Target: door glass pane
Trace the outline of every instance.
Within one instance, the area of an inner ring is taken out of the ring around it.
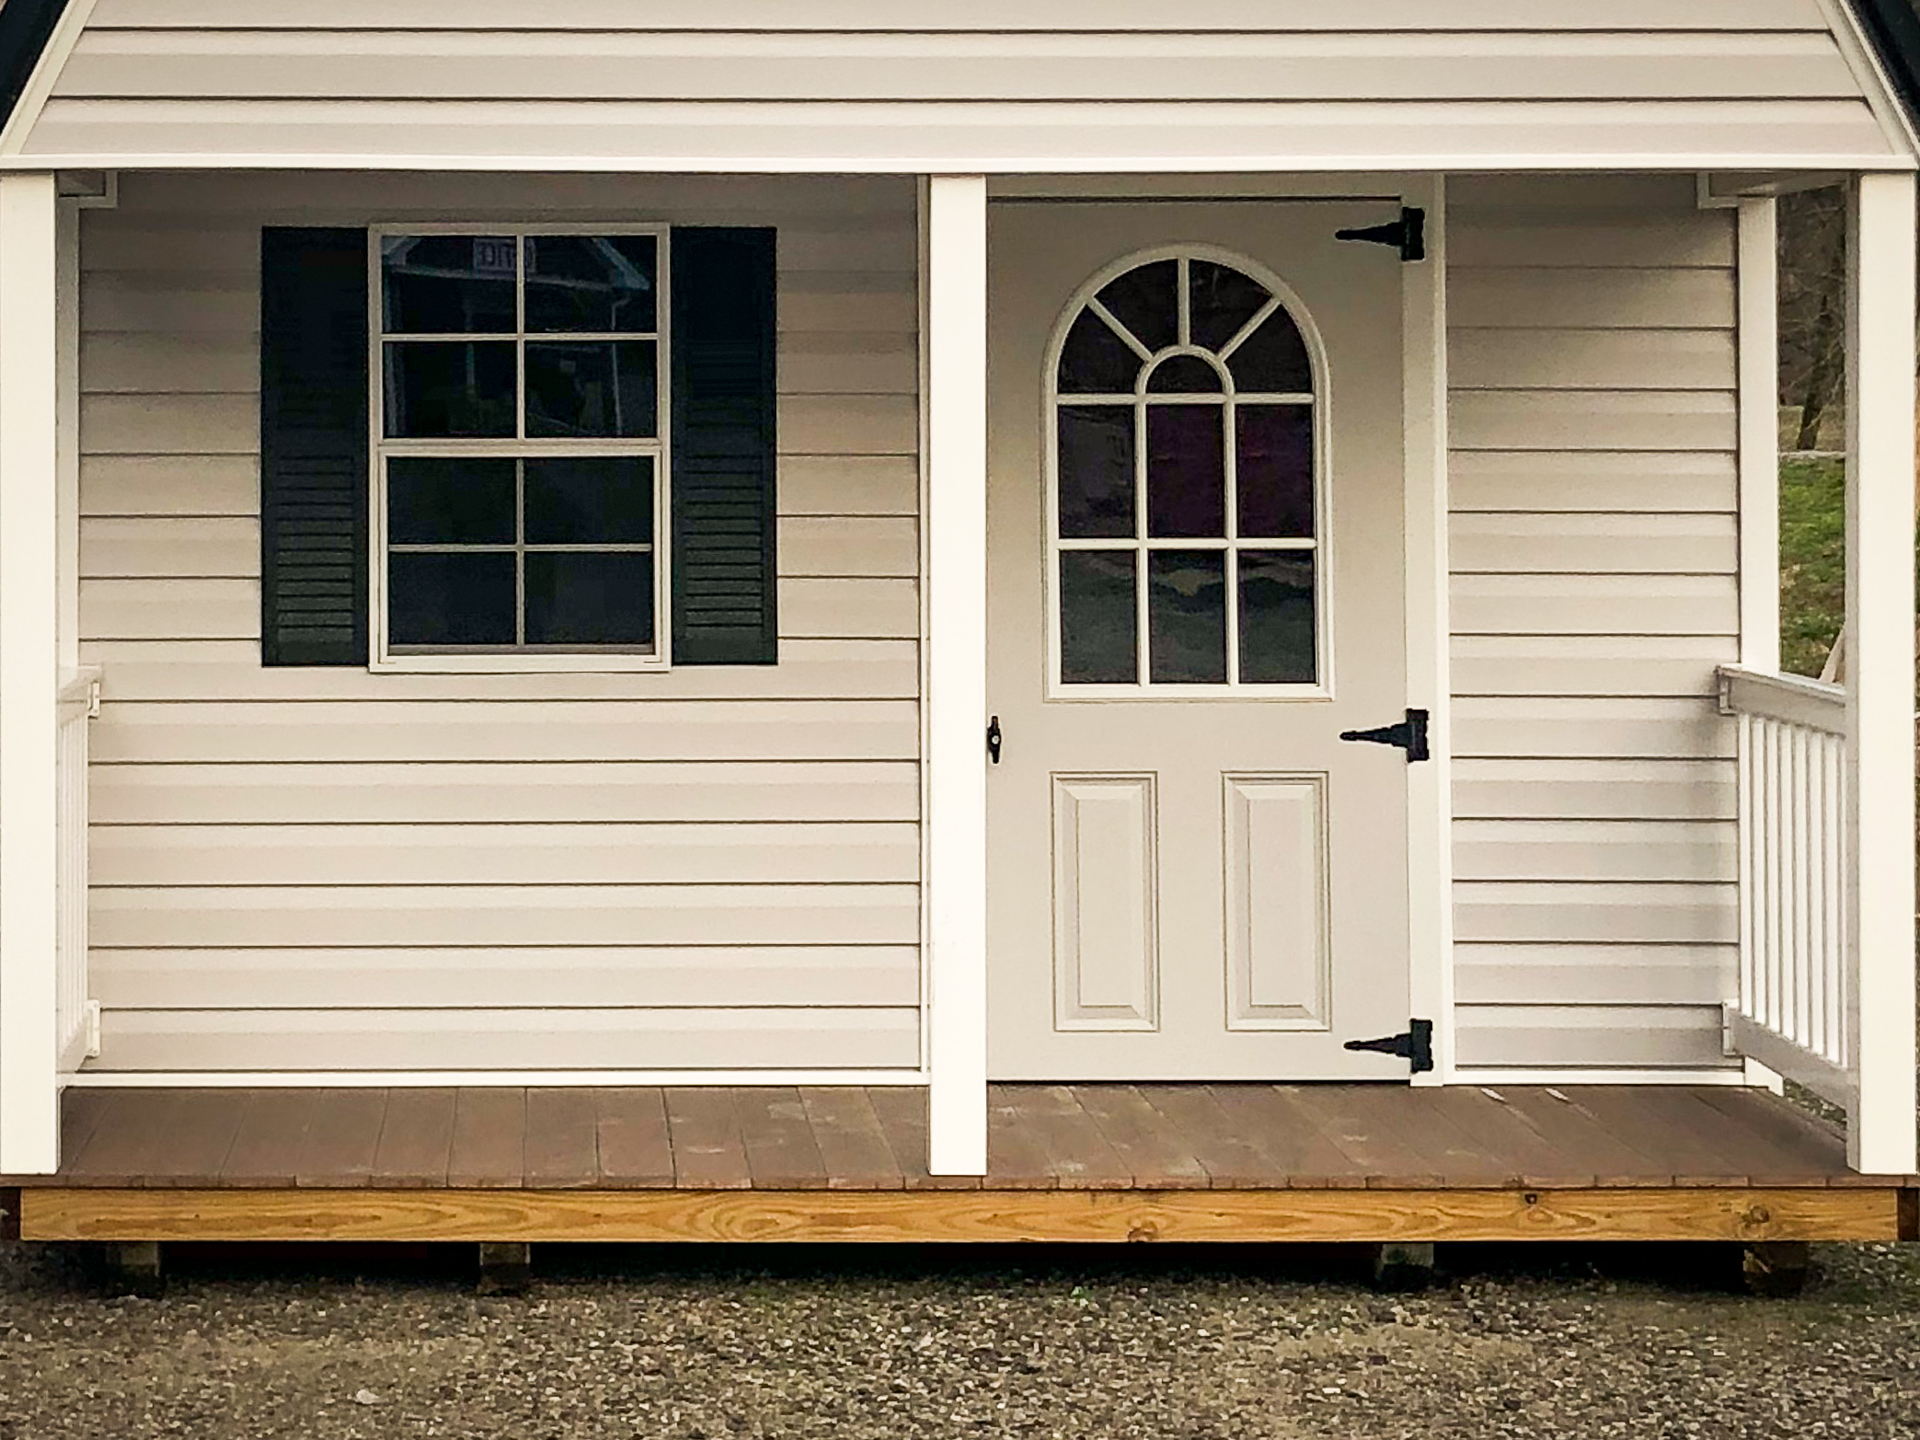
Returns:
[[[1128,394],[1133,393],[1141,361],[1136,352],[1091,309],[1083,309],[1071,327],[1063,347],[1057,378],[1058,390],[1064,394]]]
[[[526,289],[526,328],[528,332],[647,333],[656,330],[655,237],[651,235],[594,236],[542,235],[525,237]]]
[[[1220,377],[1211,364],[1194,355],[1173,355],[1158,364],[1149,378],[1147,389],[1151,393],[1218,394],[1223,388]]]
[[[515,556],[510,552],[402,552],[388,554],[388,591],[389,643],[395,647],[465,645],[509,646],[515,643]]]
[[[653,538],[653,459],[649,456],[530,458],[525,461],[526,541],[530,544],[649,544]]]
[[[1312,389],[1311,366],[1303,338],[1295,322],[1283,308],[1277,310],[1227,358],[1227,364],[1238,390],[1244,393],[1306,393]]]
[[[385,344],[385,434],[390,437],[419,438],[463,437],[512,438],[516,430],[514,342],[402,342]]]
[[[652,438],[657,432],[657,391],[654,341],[541,341],[526,344],[527,435],[539,437]]]
[[[1177,262],[1170,259],[1139,266],[1112,281],[1100,291],[1097,298],[1151,353],[1175,343],[1178,331]]]
[[[1314,551],[1241,551],[1238,561],[1240,680],[1248,684],[1313,683],[1317,678],[1315,639]]]
[[[1149,553],[1149,579],[1150,679],[1156,683],[1224,683],[1226,679],[1226,636],[1223,551],[1155,551]]]
[[[1313,494],[1313,412],[1310,406],[1240,406],[1236,413],[1236,464],[1238,531],[1241,537],[1276,538],[1311,538],[1314,533]]]
[[[1138,680],[1135,576],[1136,556],[1134,551],[1070,551],[1060,554],[1060,593],[1061,677],[1065,683],[1134,683]]]
[[[512,237],[459,235],[386,236],[381,239],[383,328],[389,333],[515,333],[515,242]]]
[[[388,541],[395,544],[513,544],[515,537],[515,460],[508,458],[395,457],[388,460]]]
[[[1173,404],[1147,407],[1148,534],[1152,537],[1217,538],[1225,534],[1224,418],[1222,406]]]
[[[1131,538],[1135,532],[1134,406],[1061,406],[1058,411],[1058,478],[1059,534],[1064,538]]]
[[[531,645],[645,645],[653,642],[653,556],[649,553],[539,551],[526,555],[526,642]]]
[[[1190,343],[1212,350],[1219,350],[1253,318],[1270,297],[1265,287],[1240,271],[1210,261],[1195,259],[1190,262]]]

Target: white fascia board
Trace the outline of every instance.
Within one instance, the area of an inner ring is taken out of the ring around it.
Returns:
[[[56,24],[5,125],[0,131],[0,161],[19,155],[32,131],[38,123],[47,101],[94,9],[96,0],[70,0]],[[30,168],[49,169],[49,162],[37,161]]]
[[[1814,0],[1826,16],[1837,47],[1861,88],[1862,93],[1891,148],[1911,158],[1920,155],[1920,134],[1916,130],[1856,12],[1854,0]]]
[[[1348,174],[1393,171],[1405,173],[1685,173],[1697,171],[1810,170],[1858,172],[1902,172],[1920,169],[1920,154],[1875,152],[1868,154],[1739,153],[1694,155],[1615,153],[1579,155],[1405,155],[1370,153],[1348,156],[1249,155],[1128,158],[1046,155],[984,158],[960,156],[688,157],[366,154],[0,154],[0,171],[98,170],[425,171],[482,173],[915,175],[960,173],[984,175],[1325,173]]]

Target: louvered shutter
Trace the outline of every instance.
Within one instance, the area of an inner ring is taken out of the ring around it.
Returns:
[[[770,228],[675,228],[671,241],[672,459],[672,660],[674,664],[771,664],[777,661],[775,542],[775,234]]]
[[[262,231],[261,329],[262,655],[264,665],[364,666],[368,660],[368,240],[365,230],[269,228]]]

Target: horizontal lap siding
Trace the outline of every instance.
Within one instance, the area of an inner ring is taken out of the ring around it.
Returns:
[[[1733,735],[1714,707],[1714,669],[1739,653],[1733,229],[1728,212],[1696,210],[1690,184],[1676,179],[1614,182],[1603,193],[1575,180],[1456,180],[1449,194],[1449,339],[1457,1056],[1465,1066],[1721,1066],[1718,1004],[1735,982]]]
[[[83,232],[82,631],[86,660],[104,667],[103,710],[92,731],[92,987],[104,1010],[101,1070],[912,1068],[919,1058],[918,431],[914,200],[911,183],[834,181],[481,181],[440,178],[420,188],[303,181],[293,197],[281,177],[127,177],[118,211],[89,213]],[[773,667],[694,667],[659,675],[377,675],[346,668],[262,668],[259,655],[258,254],[260,225],[514,216],[776,225],[780,268],[780,663]]]
[[[1697,157],[1885,157],[1890,150],[1816,1],[1642,3],[1596,16],[1499,0],[1435,7],[1398,0],[1363,0],[1344,6],[1216,0],[1181,10],[1060,0],[1048,5],[902,3],[647,5],[572,0],[531,10],[494,1],[453,11],[425,0],[286,9],[226,0],[109,0],[94,11],[27,145],[29,154],[254,155],[457,157],[581,157],[686,167],[756,160],[829,168],[834,161],[1013,170],[1065,160],[1170,162],[1241,157],[1251,169],[1289,160],[1392,165],[1430,156],[1571,160],[1596,154]]]

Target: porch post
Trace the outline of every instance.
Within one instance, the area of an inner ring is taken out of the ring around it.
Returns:
[[[52,174],[0,175],[0,1173],[50,1173],[58,1168],[56,1017],[56,913],[57,798],[55,745],[58,689],[57,520],[57,197]]]
[[[926,888],[928,963],[929,1173],[983,1175],[986,1167],[986,400],[986,184],[983,176],[933,176],[929,182],[924,222],[926,397],[926,666]]]
[[[1847,662],[1848,844],[1852,878],[1845,904],[1849,971],[1858,978],[1850,999],[1850,1031],[1857,1039],[1851,1069],[1857,1090],[1849,1117],[1849,1161],[1858,1171],[1908,1174],[1916,1169],[1915,1047],[1914,550],[1915,187],[1913,174],[1860,174],[1850,187],[1847,310],[1846,612],[1850,628]]]

